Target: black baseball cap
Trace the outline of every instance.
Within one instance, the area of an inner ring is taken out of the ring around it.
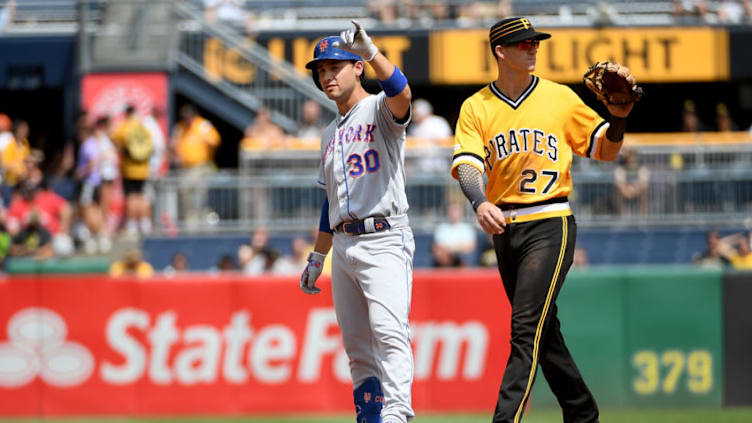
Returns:
[[[492,48],[497,45],[504,45],[518,42],[526,40],[544,40],[550,38],[550,34],[535,31],[532,25],[528,19],[523,17],[512,17],[501,20],[492,26],[489,33],[489,40]]]

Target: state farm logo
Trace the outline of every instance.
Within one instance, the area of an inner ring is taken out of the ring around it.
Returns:
[[[185,386],[221,383],[240,385],[254,382],[266,385],[278,385],[293,381],[300,383],[317,383],[325,372],[329,372],[341,383],[350,383],[351,375],[348,358],[342,346],[334,308],[314,308],[309,311],[303,331],[299,332],[280,322],[260,326],[253,324],[253,314],[248,310],[239,310],[230,315],[228,324],[220,326],[208,324],[179,325],[180,316],[175,310],[166,310],[153,316],[148,310],[126,307],[115,311],[107,321],[105,331],[106,343],[113,353],[102,358],[99,370],[101,380],[110,385],[129,385],[144,379],[162,386],[175,384]],[[482,322],[472,320],[464,322],[444,321],[428,321],[414,322],[411,326],[414,349],[415,381],[434,379],[442,381],[458,380],[473,381],[482,378],[488,352],[489,332]]]
[[[15,388],[31,382],[37,376],[50,385],[58,387],[68,387],[81,384],[90,377],[94,369],[94,359],[89,350],[79,343],[66,341],[67,325],[60,315],[49,309],[31,306],[16,313],[10,319],[7,326],[8,342],[0,343],[0,387]]]

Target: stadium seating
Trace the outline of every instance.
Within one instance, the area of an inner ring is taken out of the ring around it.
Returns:
[[[693,255],[701,253],[705,250],[705,238],[709,229],[701,228],[631,228],[609,229],[582,229],[578,230],[577,245],[587,251],[590,265],[631,265],[686,264],[691,263]],[[164,237],[152,237],[145,240],[143,247],[147,259],[157,269],[162,269],[169,264],[174,254],[182,251],[188,258],[191,270],[207,270],[216,264],[221,256],[228,254],[235,258],[238,247],[242,244],[249,242],[249,236],[230,235],[232,236],[184,236],[172,238]],[[415,233],[416,250],[414,260],[415,268],[431,267],[432,263],[431,251],[432,233]],[[270,236],[269,245],[284,254],[290,254],[290,240],[298,234],[278,234]],[[487,236],[479,232],[475,258],[476,264],[482,250],[487,243]],[[721,231],[722,235],[730,233]],[[207,249],[207,245],[211,245],[211,249]]]

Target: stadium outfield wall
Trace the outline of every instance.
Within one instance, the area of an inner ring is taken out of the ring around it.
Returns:
[[[295,278],[200,274],[147,280],[110,279],[102,276],[13,276],[0,283],[0,416],[244,414],[306,412],[320,414],[350,411],[352,400],[347,361],[341,345],[330,295],[306,296],[298,290]],[[586,380],[604,407],[634,407],[751,405],[752,383],[742,372],[748,367],[749,338],[737,330],[752,327],[752,320],[741,298],[748,298],[752,275],[678,267],[597,269],[571,272],[557,304],[562,330]],[[486,411],[492,408],[509,349],[509,308],[495,270],[479,271],[417,271],[415,277],[411,318],[415,364],[414,404],[418,413],[434,411]],[[555,407],[543,376],[538,378],[532,397],[532,407]],[[331,285],[325,279],[321,285],[327,293]]]

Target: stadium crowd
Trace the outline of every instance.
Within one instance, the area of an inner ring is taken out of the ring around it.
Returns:
[[[169,137],[159,124],[164,112],[156,108],[141,113],[127,104],[122,113],[111,116],[92,116],[82,112],[76,123],[77,148],[67,145],[53,158],[47,158],[29,137],[32,130],[26,121],[0,114],[0,165],[2,169],[0,220],[0,256],[66,257],[78,252],[85,254],[108,254],[117,236],[133,239],[150,235],[153,226],[152,205],[155,194],[153,182],[167,175],[179,175],[179,219],[189,227],[200,224],[208,212],[208,182],[216,171],[214,153],[223,141],[213,123],[201,116],[194,105],[184,104]],[[289,135],[271,120],[268,110],[262,108],[237,142],[238,150],[263,151],[284,148],[316,148],[322,130],[320,106],[312,101],[304,103],[299,130]],[[475,230],[462,215],[462,207],[453,203],[445,206],[448,222],[437,227],[431,249],[434,266],[488,265],[494,258],[482,253],[480,263],[474,260],[476,250],[489,247],[476,242]],[[440,174],[448,165],[444,143],[452,137],[452,128],[443,117],[435,115],[429,101],[418,99],[413,104],[414,119],[407,132],[426,152],[407,169],[410,174]],[[650,167],[640,161],[635,150],[627,149],[613,170],[613,199],[610,206],[616,214],[648,214]],[[255,240],[218,265],[217,269],[240,270],[252,274],[261,271],[288,271],[301,265],[309,241],[297,238],[291,246],[292,255],[279,260],[278,252],[262,249],[263,241]],[[718,104],[715,125],[707,125],[701,122],[692,100],[686,100],[681,113],[681,130],[692,132],[707,130],[727,131],[738,129],[724,104]],[[176,271],[187,266],[179,261],[171,268]]]
[[[250,35],[269,29],[291,29],[305,22],[312,22],[311,29],[334,25],[331,22],[346,23],[352,18],[367,20],[372,24],[384,27],[417,27],[430,28],[438,25],[454,27],[476,27],[517,14],[538,17],[553,25],[588,25],[601,26],[634,23],[642,13],[662,17],[661,24],[714,24],[735,25],[752,23],[752,0],[664,0],[632,2],[624,0],[600,0],[574,3],[561,0],[548,2],[516,0],[385,0],[338,2],[335,6],[321,0],[299,0],[295,2],[277,2],[262,0],[181,0],[201,11],[208,22],[230,25]],[[0,0],[0,34],[29,27],[75,20],[76,0],[61,0],[51,4],[42,0]],[[92,0],[90,8],[105,8],[106,4]]]
[[[453,26],[466,27],[483,26],[487,23],[515,15],[534,15],[545,18],[552,24],[565,25],[575,23],[575,15],[584,15],[586,22],[596,26],[621,24],[620,16],[641,12],[627,1],[605,0],[575,4],[563,1],[545,2],[527,2],[523,0],[497,0],[493,1],[471,0],[375,0],[370,2],[351,1],[352,18],[367,19],[386,27],[432,27],[438,23],[448,23]],[[280,21],[310,19],[304,8],[327,7],[325,2],[303,1],[296,7],[276,8],[267,2],[248,0],[203,0],[204,13],[207,21],[229,24],[241,29],[247,33],[254,33],[267,28],[268,24]],[[748,0],[675,0],[644,2],[647,10],[651,10],[653,15],[664,14],[670,19],[666,23],[691,25],[704,23],[739,24],[752,23],[752,1]],[[342,11],[329,18],[341,17]],[[365,12],[356,12],[363,5]]]

